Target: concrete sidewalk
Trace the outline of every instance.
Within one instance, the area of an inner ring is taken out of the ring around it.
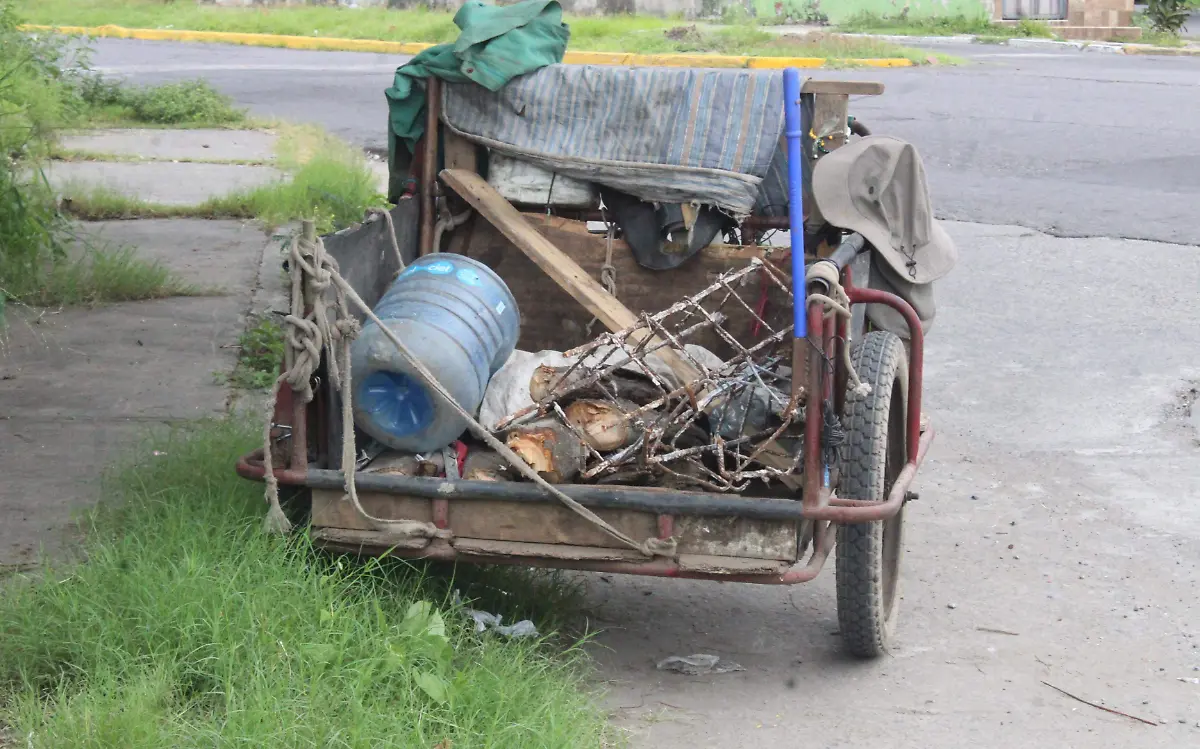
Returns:
[[[46,171],[50,184],[66,198],[96,188],[104,188],[130,198],[168,206],[196,206],[210,199],[273,183],[287,178],[287,173],[274,165],[279,134],[271,131],[241,130],[182,130],[130,129],[126,130],[100,130],[71,135],[61,139],[58,159],[52,162]],[[381,193],[387,190],[387,167],[384,161],[367,156],[366,160]]]
[[[235,222],[193,220],[106,222],[82,227],[112,244],[133,246],[139,256],[160,261],[188,283],[222,292],[213,295],[116,304],[89,309],[31,310],[9,305],[0,356],[0,403],[6,404],[0,423],[0,476],[0,568],[31,564],[43,552],[53,557],[69,553],[71,516],[97,499],[99,478],[122,452],[135,446],[137,438],[153,425],[221,415],[229,397],[218,376],[231,370],[237,357],[234,348],[257,280],[266,237],[257,226]]]

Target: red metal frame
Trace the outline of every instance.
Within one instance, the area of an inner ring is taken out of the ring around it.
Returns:
[[[848,271],[843,274],[843,285],[852,304],[880,303],[895,309],[907,322],[910,334],[908,398],[906,418],[906,463],[884,501],[835,497],[831,488],[823,485],[826,474],[821,455],[821,417],[805,419],[804,487],[800,517],[814,522],[812,554],[803,566],[796,565],[782,574],[725,574],[682,569],[677,561],[666,559],[638,562],[566,560],[537,557],[491,557],[460,554],[448,541],[437,539],[424,549],[394,549],[395,555],[421,558],[578,569],[664,577],[706,579],[765,584],[793,584],[811,580],[819,574],[832,548],[835,536],[835,525],[879,521],[898,513],[935,434],[931,428],[922,433],[920,424],[923,377],[923,331],[915,310],[898,296],[878,290],[855,287]],[[840,348],[845,345],[846,321],[826,320],[821,302],[813,302],[808,309],[809,342],[808,393],[819,395],[814,404],[833,398],[840,414],[845,377]],[[291,412],[290,463],[273,471],[281,485],[308,486],[308,408],[294,399],[290,388],[282,385],[276,405],[276,423]],[[252,480],[263,480],[262,450],[242,457],[236,466],[239,475]],[[448,528],[450,496],[432,500],[434,523],[440,528]],[[668,538],[674,533],[674,514],[658,514],[658,536]],[[320,401],[310,405],[316,412],[317,440],[326,440],[327,420],[320,415]],[[423,479],[453,495],[455,481]],[[833,372],[827,372],[827,361],[833,361]]]

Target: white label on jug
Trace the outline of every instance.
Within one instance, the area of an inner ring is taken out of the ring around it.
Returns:
[[[505,302],[501,301],[495,306],[495,310],[497,314],[501,314],[505,311],[506,307]]]
[[[436,262],[425,266],[429,273],[439,275],[445,275],[451,273],[455,267],[451,263],[442,261],[444,262]]]

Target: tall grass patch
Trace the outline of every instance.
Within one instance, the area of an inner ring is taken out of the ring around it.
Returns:
[[[48,568],[26,579],[9,579],[0,601],[0,719],[33,747],[371,746],[376,747],[599,747],[606,741],[606,719],[590,700],[579,650],[556,651],[545,643],[476,635],[446,593],[455,584],[428,578],[422,569],[395,560],[369,563],[317,553],[303,538],[282,539],[261,533],[262,489],[233,475],[232,462],[255,443],[254,429],[220,421],[153,440],[140,451],[140,459],[107,481],[106,501],[89,520],[85,562],[69,569]]]

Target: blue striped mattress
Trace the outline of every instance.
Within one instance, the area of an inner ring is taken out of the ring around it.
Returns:
[[[756,70],[553,65],[516,79],[496,93],[474,84],[448,84],[443,87],[443,120],[454,132],[510,156],[522,159],[563,175],[606,185],[651,202],[712,204],[734,215],[786,213],[786,164],[781,146],[784,115],[781,72]]]

